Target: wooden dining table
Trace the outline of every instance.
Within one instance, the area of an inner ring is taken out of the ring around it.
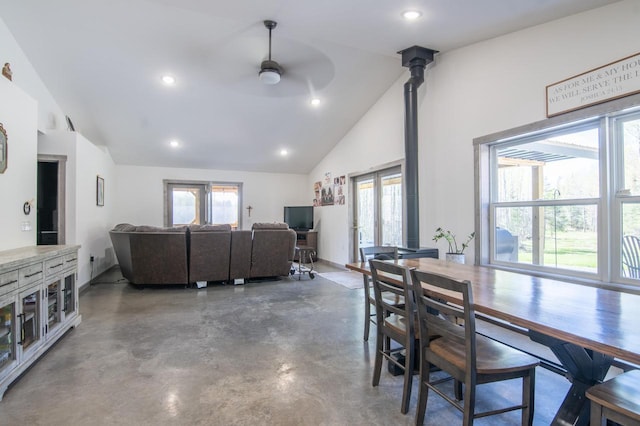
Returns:
[[[571,386],[553,421],[553,425],[587,425],[589,421],[589,405],[585,397],[585,391],[595,384],[602,382],[615,358],[633,364],[640,365],[640,328],[637,322],[640,317],[640,295],[601,288],[480,266],[453,263],[431,258],[412,259],[401,259],[396,262],[407,267],[471,282],[475,309],[478,313],[525,330],[531,339],[550,348],[565,370]],[[357,262],[346,264],[347,268],[371,276],[368,263]],[[451,294],[442,293],[437,296],[454,303],[458,301]]]

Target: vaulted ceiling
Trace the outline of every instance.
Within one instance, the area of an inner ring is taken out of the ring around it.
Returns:
[[[77,130],[96,144],[107,146],[117,164],[295,173],[307,173],[319,162],[405,71],[396,52],[416,44],[443,52],[614,2],[610,0],[399,0],[327,0],[321,1],[277,0],[0,0],[0,18],[4,21],[65,114],[71,118]],[[279,22],[272,34],[272,57],[285,69],[279,84],[268,86],[257,79],[261,62],[268,57],[268,31],[262,23],[266,18]],[[423,16],[413,21],[404,20],[401,13],[409,9],[419,10]],[[173,86],[162,85],[162,75],[171,75],[177,80]],[[318,98],[321,104],[312,107],[311,98]],[[13,69],[16,81],[21,70]]]

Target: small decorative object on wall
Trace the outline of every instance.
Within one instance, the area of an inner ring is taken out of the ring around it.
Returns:
[[[73,124],[69,116],[64,116],[66,117],[66,121],[68,126],[68,130],[74,132],[75,132],[75,129]]]
[[[10,68],[10,64],[9,63],[5,63],[2,69],[2,75],[7,78],[7,79],[12,80],[12,72]]]
[[[29,215],[31,211],[32,206],[35,200],[36,199],[31,199],[33,200],[27,201],[23,204],[23,212],[25,215]]]
[[[3,126],[0,122],[0,173],[4,173],[7,168],[8,158],[7,134]]]
[[[96,197],[98,207],[99,206],[104,206],[104,178],[97,176]]]
[[[622,59],[550,85],[546,86],[547,117],[553,116],[633,94],[640,93],[640,52]]]
[[[246,208],[248,212],[248,217],[251,217],[251,212],[253,209],[254,208],[250,205],[247,207]]]

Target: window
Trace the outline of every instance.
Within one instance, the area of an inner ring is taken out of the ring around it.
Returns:
[[[538,124],[536,130],[527,132],[510,131],[501,133],[500,138],[486,137],[473,141],[479,153],[476,174],[480,190],[479,205],[481,237],[478,256],[480,263],[577,278],[640,284],[640,271],[633,271],[625,259],[634,255],[640,262],[640,253],[623,253],[625,235],[640,236],[640,109],[636,106],[615,110],[592,114],[587,120],[579,116],[561,123],[557,117]]]
[[[238,228],[240,215],[239,204],[239,185],[235,184],[211,184],[211,214],[209,222],[213,224],[230,224],[234,228]]]
[[[199,182],[165,181],[165,226],[172,226],[198,224],[229,224],[234,228],[239,228],[241,224],[241,197],[242,183],[210,182]]]

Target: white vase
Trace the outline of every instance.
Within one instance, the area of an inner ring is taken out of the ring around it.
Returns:
[[[446,261],[460,264],[464,264],[465,262],[465,254],[463,253],[446,253]]]

